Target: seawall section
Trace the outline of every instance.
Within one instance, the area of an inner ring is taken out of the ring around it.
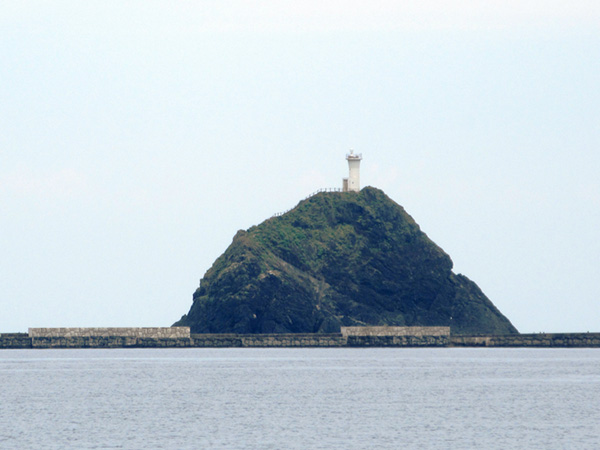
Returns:
[[[0,333],[0,349],[13,349],[32,348],[32,341],[27,333]]]
[[[401,337],[410,336],[415,337],[450,336],[450,327],[441,326],[439,327],[420,327],[414,326],[410,327],[392,326],[356,326],[354,327],[341,327],[341,334],[344,336],[360,337],[365,336],[373,337],[392,336]]]
[[[448,347],[450,339],[448,335],[432,336],[425,335],[421,336],[407,336],[373,335],[374,336],[367,335],[365,336],[348,336],[346,346],[351,347]]]
[[[112,337],[135,338],[175,339],[184,338],[190,338],[190,327],[86,327],[84,328],[29,328],[29,336],[33,338],[69,338],[92,337]]]
[[[402,333],[385,335],[378,332],[359,334],[351,331],[341,334],[190,334],[188,328],[183,330],[183,334],[189,333],[187,337],[143,337],[144,333],[120,333],[132,335],[113,335],[109,336],[93,335],[67,335],[63,331],[61,336],[50,331],[46,337],[39,334],[34,338],[26,333],[0,333],[0,349],[55,348],[135,348],[238,347],[242,348],[259,347],[445,347],[516,347],[547,348],[558,347],[569,348],[600,347],[600,333],[563,333],[541,334],[457,336],[444,334],[402,335]]]
[[[74,336],[72,337],[43,337],[31,338],[31,348],[129,348],[156,348],[179,347],[193,347],[191,338],[147,338],[112,336]]]
[[[414,327],[386,326],[357,326],[353,327],[341,327],[341,333],[346,339],[346,345],[350,347],[445,347],[449,345],[450,331],[450,327]]]
[[[340,334],[232,334],[193,334],[192,339],[195,347],[341,347],[346,345],[346,338]]]
[[[450,345],[454,347],[570,347],[600,347],[600,333],[538,333],[534,334],[505,335],[475,336],[451,336],[450,341]]]

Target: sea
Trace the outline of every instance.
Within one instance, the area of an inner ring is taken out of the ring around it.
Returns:
[[[345,450],[382,449],[600,449],[600,349],[454,348],[191,348],[183,349],[86,349],[0,350],[0,449],[20,450],[89,449],[341,449]]]

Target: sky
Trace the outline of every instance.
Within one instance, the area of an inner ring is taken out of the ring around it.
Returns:
[[[0,1],[0,332],[24,332],[30,327],[169,326],[188,311],[200,279],[237,233],[292,207],[319,188],[339,187],[348,170],[345,156],[350,148],[362,154],[361,185],[378,187],[408,211],[424,232],[453,258],[455,272],[470,277],[521,332],[600,332],[600,2],[583,0],[387,1],[95,1]]]

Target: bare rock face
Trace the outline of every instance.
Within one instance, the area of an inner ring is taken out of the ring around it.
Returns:
[[[414,220],[402,208],[378,189],[368,187],[359,192],[339,192],[321,193],[299,203],[296,208],[281,216],[272,218],[246,231],[239,231],[228,248],[206,273],[194,295],[190,311],[175,324],[190,327],[193,333],[316,333],[339,332],[340,326],[375,325],[417,326],[450,326],[452,334],[513,334],[518,332],[475,284],[463,275],[453,273],[451,258],[424,234]]]

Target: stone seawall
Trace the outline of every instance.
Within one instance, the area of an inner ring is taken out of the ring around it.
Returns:
[[[568,333],[479,336],[434,336],[430,335],[418,336],[369,335],[315,334],[194,334],[187,337],[166,338],[123,336],[44,336],[32,337],[25,333],[2,333],[0,337],[0,349],[53,348],[156,348],[187,347],[522,347],[543,348],[560,347],[571,348],[600,347],[600,333]]]
[[[31,338],[30,338],[27,333],[0,333],[0,349],[8,349],[31,348],[32,346]]]
[[[33,338],[67,338],[90,337],[118,337],[141,338],[171,339],[190,338],[190,327],[90,327],[85,328],[29,328],[29,336]]]
[[[41,337],[31,338],[31,348],[129,348],[141,348],[186,347],[193,347],[191,338],[146,338],[115,336],[75,336],[73,337]]]
[[[193,334],[192,339],[195,347],[341,347],[346,345],[346,339],[340,334],[258,334],[254,335],[246,334]]]
[[[600,333],[539,333],[537,334],[503,335],[481,336],[451,336],[450,345],[456,347],[570,347],[600,347]]]
[[[370,336],[348,336],[346,345],[350,347],[445,347],[449,346],[449,335],[433,336],[429,335],[419,336],[388,336],[384,335],[380,336]]]
[[[450,327],[443,326],[437,327],[411,327],[389,326],[357,326],[355,327],[341,327],[341,334],[345,336],[377,336],[381,337],[398,336],[415,336],[419,337],[444,336],[450,336]]]

